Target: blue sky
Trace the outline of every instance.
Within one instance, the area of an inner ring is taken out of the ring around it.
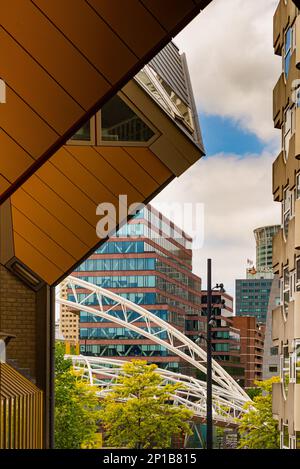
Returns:
[[[273,127],[272,114],[272,91],[281,71],[281,60],[273,52],[273,16],[279,0],[250,1],[246,0],[213,0],[175,39],[176,44],[186,55],[207,157],[203,158],[168,186],[157,198],[157,202],[170,202],[175,201],[199,203],[204,207],[204,240],[202,248],[196,249],[193,254],[193,271],[202,277],[205,287],[206,269],[206,259],[210,257],[213,261],[213,283],[223,282],[227,291],[234,295],[235,278],[244,278],[248,259],[255,259],[255,243],[253,230],[260,226],[281,223],[280,204],[273,201],[272,192],[272,164],[279,152],[280,132]]]
[[[221,152],[226,153],[233,153],[246,156],[248,154],[261,153],[265,145],[256,135],[241,128],[233,119],[216,115],[211,115],[204,113],[199,115],[200,124],[206,153],[207,157]]]

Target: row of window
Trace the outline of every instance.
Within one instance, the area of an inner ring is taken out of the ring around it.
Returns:
[[[110,320],[103,318],[99,316],[95,316],[94,314],[81,311],[80,314],[80,323],[101,323],[110,322]],[[165,321],[173,322],[169,312],[166,310],[148,310],[152,313],[159,318]],[[133,311],[127,311],[127,315],[128,321],[132,321],[135,319],[139,318],[139,314]],[[115,311],[110,311],[110,315],[117,318],[124,319],[124,315],[123,311],[113,310]]]
[[[133,270],[154,270],[156,258],[131,258],[129,259],[88,259],[81,264],[76,270],[79,271],[120,271],[124,270],[128,271]]]
[[[147,293],[143,292],[134,292],[130,293],[126,292],[127,293],[121,293],[118,295],[136,304],[158,304],[157,297],[156,293],[151,292]],[[78,301],[88,306],[94,306],[99,304],[96,294],[89,295],[82,293],[77,294]],[[102,301],[103,305],[113,305],[117,303],[115,301],[107,297],[103,296]],[[68,297],[70,301],[74,301],[74,297],[71,293]]]
[[[158,229],[170,237],[176,239],[176,241],[187,249],[192,249],[192,242],[188,239],[183,236],[183,232],[177,227],[173,227],[170,222],[168,223],[164,218],[164,220],[153,211],[148,209],[148,207],[144,207],[142,215],[150,224]]]
[[[125,276],[80,276],[80,279],[94,284],[101,287],[106,288],[141,288],[152,287],[152,288],[156,286],[156,278],[154,275],[142,276],[134,276],[129,275]]]
[[[124,344],[120,345],[97,345],[85,344],[80,346],[80,352],[86,355],[93,356],[137,356],[141,355],[150,356],[169,356],[168,350],[164,347],[159,345],[140,345],[142,344],[128,345]]]
[[[108,241],[104,243],[95,251],[95,254],[115,254],[136,253],[140,253],[144,252],[144,242],[142,241]]]
[[[68,143],[73,141],[91,144],[99,144],[102,142],[126,142],[126,144],[133,142],[148,142],[154,135],[154,131],[137,113],[137,111],[133,110],[125,100],[126,99],[116,95],[108,101],[94,117],[83,125],[72,137]]]
[[[144,336],[136,332],[126,328],[114,327],[102,328],[104,327],[90,327],[88,328],[80,328],[80,339],[86,339],[90,340],[97,339],[143,339]],[[162,330],[158,327],[151,327],[152,333],[159,333],[159,337],[162,339],[167,339],[167,331],[158,332]],[[146,330],[148,329],[142,327],[141,329]]]

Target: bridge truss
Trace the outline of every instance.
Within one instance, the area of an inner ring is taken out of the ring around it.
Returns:
[[[68,276],[67,281],[70,294],[64,299],[59,292],[56,298],[57,302],[66,306],[73,312],[85,312],[128,329],[151,340],[155,343],[163,346],[171,352],[206,374],[206,352],[177,329],[146,309],[113,292],[80,279],[74,276]],[[238,384],[217,362],[213,360],[212,370],[213,388],[213,417],[216,422],[231,425],[236,424],[235,418],[245,412],[243,405],[251,399]],[[104,396],[114,386],[124,361],[100,357],[72,356],[74,368],[83,370],[85,379],[99,386],[99,396]],[[173,397],[175,405],[183,404],[194,411],[195,415],[201,418],[205,418],[206,412],[206,383],[195,378],[166,370],[158,369],[165,382],[176,382],[182,385]]]

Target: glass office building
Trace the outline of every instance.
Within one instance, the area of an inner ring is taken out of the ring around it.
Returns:
[[[201,279],[192,273],[192,239],[149,204],[106,242],[97,249],[94,254],[80,265],[74,273],[82,279],[108,289],[145,308],[192,338],[198,337],[200,331],[205,331],[205,319],[201,314]],[[91,314],[81,312],[80,317],[80,350],[82,354],[95,356],[124,357],[130,359],[139,357],[163,367],[174,370],[188,371],[183,362],[179,364],[179,358],[170,354],[166,347],[156,344],[133,331],[123,328]]]
[[[269,298],[272,284],[272,279],[267,279],[263,278],[259,279],[255,278],[256,279],[236,279],[236,316],[255,316],[258,322],[266,322]]]

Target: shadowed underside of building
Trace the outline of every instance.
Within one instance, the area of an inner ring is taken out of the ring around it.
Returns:
[[[187,69],[178,65],[167,73],[159,56],[138,80],[132,78],[209,2],[198,0],[176,0],[160,2],[156,0],[105,1],[93,0],[72,2],[13,0],[1,8],[1,77],[6,83],[6,102],[0,105],[0,329],[15,336],[7,346],[7,365],[19,371],[31,385],[43,392],[43,410],[42,447],[53,446],[53,370],[54,310],[53,287],[104,240],[96,236],[96,207],[103,201],[112,203],[119,215],[119,194],[127,194],[128,202],[147,202],[170,181],[191,166],[203,153],[199,130],[193,116],[195,112],[191,92],[186,98],[180,82]],[[147,138],[134,141],[109,139],[113,125],[98,126],[98,112],[118,91],[118,97],[150,130]],[[65,143],[90,121],[90,139],[83,144],[79,142]],[[180,54],[171,47],[168,52],[169,66],[174,65]],[[185,75],[186,88],[190,87],[189,77]],[[179,80],[168,83],[168,76]],[[4,442],[4,447],[13,447],[12,443]],[[127,212],[119,221],[126,222]],[[7,379],[16,380],[12,372]],[[119,225],[118,219],[112,229]]]

